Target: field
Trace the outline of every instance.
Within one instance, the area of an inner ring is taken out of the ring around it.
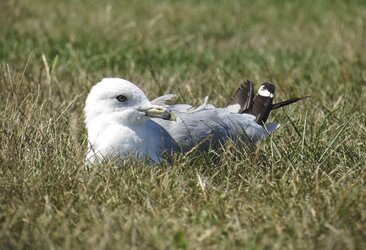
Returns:
[[[366,240],[366,2],[361,0],[270,1],[173,1],[143,0],[139,1],[1,0],[0,5],[0,201],[0,249],[266,249],[366,249]],[[274,135],[260,143],[255,157],[244,152],[233,157],[233,144],[220,151],[220,159],[212,160],[209,155],[178,155],[173,162],[150,167],[133,159],[127,160],[122,168],[112,162],[99,165],[87,171],[84,164],[87,142],[83,111],[86,94],[95,83],[107,76],[119,76],[138,84],[151,99],[166,93],[176,93],[177,101],[199,105],[207,94],[214,105],[223,106],[239,84],[248,79],[254,80],[257,88],[263,81],[273,81],[277,87],[276,101],[298,96],[311,95],[310,99],[272,113],[270,120],[281,122],[281,127]]]

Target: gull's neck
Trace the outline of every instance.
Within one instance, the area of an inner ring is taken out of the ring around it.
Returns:
[[[87,159],[94,162],[95,152],[101,155],[106,156],[110,153],[121,155],[126,154],[138,154],[142,156],[150,155],[148,156],[158,162],[157,156],[159,152],[160,148],[155,145],[151,145],[150,135],[146,133],[145,124],[145,120],[143,116],[139,116],[136,112],[125,112],[123,113],[116,112],[108,114],[100,114],[87,121],[89,148]]]
[[[99,134],[106,130],[111,126],[116,126],[129,128],[133,129],[143,125],[144,119],[143,115],[139,115],[136,111],[131,110],[131,111],[118,112],[106,113],[102,113],[92,116],[87,117],[86,122],[86,126],[88,130],[88,138],[90,142],[94,142],[97,138]]]

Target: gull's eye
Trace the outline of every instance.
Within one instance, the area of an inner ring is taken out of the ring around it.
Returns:
[[[123,95],[119,95],[115,98],[120,102],[125,102],[127,99],[127,97]]]

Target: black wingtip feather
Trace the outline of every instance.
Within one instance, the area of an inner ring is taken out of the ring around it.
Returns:
[[[306,96],[298,98],[294,98],[277,103],[273,104],[273,98],[275,90],[275,86],[270,82],[266,82],[261,85],[261,88],[270,92],[273,96],[263,96],[258,93],[255,97],[254,94],[253,84],[251,80],[247,80],[242,84],[241,84],[231,97],[226,106],[232,105],[239,104],[240,108],[239,113],[246,113],[254,115],[257,123],[263,126],[267,120],[269,115],[272,110],[280,108],[291,104],[310,97],[311,96]]]
[[[239,113],[243,113],[246,110],[251,108],[253,99],[254,97],[254,92],[253,85],[252,81],[248,80],[246,80],[243,85],[242,83],[231,97],[226,106],[237,104],[239,104],[240,108]]]
[[[299,101],[310,97],[311,96],[303,96],[305,97],[295,98],[294,98],[277,103],[273,104],[272,103],[272,108],[271,108],[272,110],[280,108],[291,104]]]

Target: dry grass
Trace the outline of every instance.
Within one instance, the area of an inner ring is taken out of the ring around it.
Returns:
[[[189,248],[229,249],[234,248],[258,249],[271,248],[362,249],[366,247],[366,191],[365,186],[366,138],[365,117],[366,95],[366,7],[364,1],[261,1],[242,3],[238,1],[214,1],[203,3],[196,1],[107,1],[5,1],[0,2],[0,61],[1,65],[0,90],[0,249],[38,249]],[[274,113],[271,118],[282,123],[281,129],[269,139],[261,143],[259,155],[267,160],[252,160],[243,153],[239,160],[233,157],[230,150],[224,150],[219,161],[213,161],[208,157],[178,156],[172,165],[149,167],[132,159],[122,168],[116,169],[113,162],[86,171],[83,164],[87,144],[82,111],[86,95],[93,84],[105,76],[121,76],[139,84],[151,98],[164,93],[177,93],[178,100],[198,104],[207,94],[215,105],[223,105],[237,85],[247,78],[259,82],[269,79],[278,85],[278,100],[293,96],[312,95],[311,100]]]

